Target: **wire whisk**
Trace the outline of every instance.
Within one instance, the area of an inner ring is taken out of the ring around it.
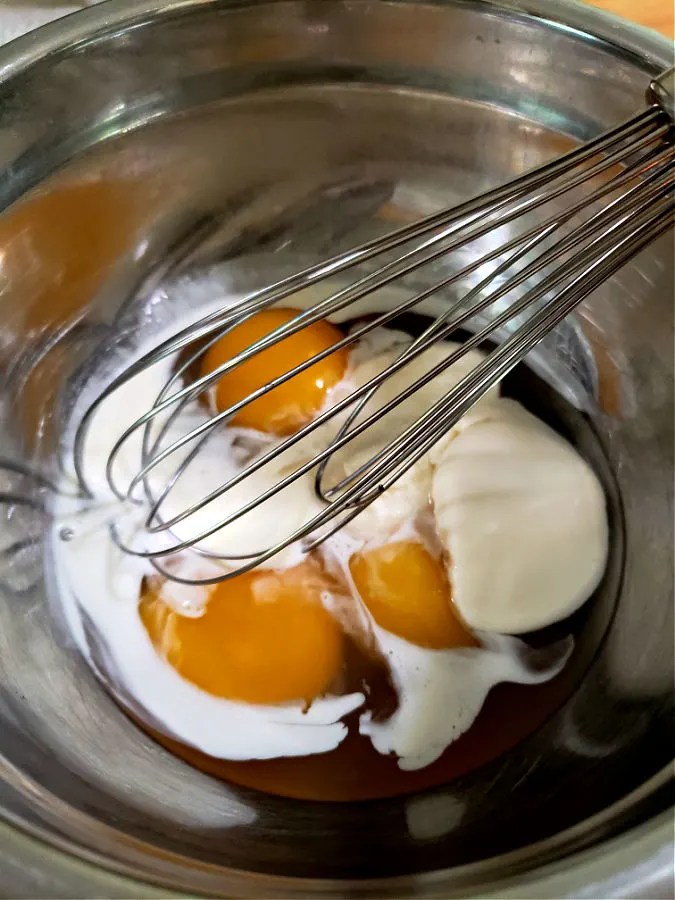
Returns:
[[[162,343],[116,377],[83,415],[74,438],[74,465],[84,493],[93,495],[85,464],[85,443],[96,411],[114,391],[156,363],[174,357],[179,361],[150,408],[120,435],[106,463],[107,484],[119,500],[143,504],[143,541],[129,540],[113,525],[113,535],[124,551],[150,560],[160,574],[186,584],[211,584],[255,568],[297,541],[308,553],[352,520],[415,465],[459,419],[607,278],[672,226],[675,208],[674,75],[672,68],[649,85],[646,110],[574,151],[459,206],[442,211],[310,267],[211,314]],[[391,365],[323,411],[295,434],[268,444],[231,477],[182,510],[169,509],[167,500],[215,430],[223,428],[242,408],[337,351],[353,345],[446,290],[454,297],[428,327],[402,347]],[[378,314],[357,320],[357,326],[331,346],[299,364],[225,410],[211,413],[177,436],[175,426],[186,409],[208,394],[218,380],[265,350],[317,322],[351,311],[366,298],[443,259],[442,276]],[[302,478],[311,477],[320,510],[269,547],[229,556],[206,548],[205,542]],[[492,347],[450,390],[348,473],[331,482],[329,461],[409,398],[487,341]],[[303,288],[338,285],[293,318],[207,374],[194,377],[195,365],[220,338],[255,314],[279,304]],[[373,401],[380,387],[428,350],[455,335],[459,328],[470,336],[459,345],[447,343],[447,353],[395,396],[373,410]],[[230,511],[225,504],[228,495],[285,455],[297,461],[284,476]],[[191,550],[223,566],[205,578],[182,576],[168,560]],[[143,438],[138,471],[124,484],[116,475],[116,461],[125,444],[139,432]],[[181,524],[207,508],[218,511],[206,526],[180,539]],[[309,439],[317,450],[307,459],[291,453]],[[156,482],[171,463],[171,474]]]

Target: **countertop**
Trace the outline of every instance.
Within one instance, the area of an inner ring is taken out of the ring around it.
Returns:
[[[591,5],[598,7],[649,28],[671,38],[675,37],[675,5],[672,0],[590,0]]]

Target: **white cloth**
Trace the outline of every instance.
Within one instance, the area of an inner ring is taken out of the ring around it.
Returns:
[[[25,2],[9,6],[0,5],[0,44],[5,44],[31,30],[67,14],[78,10],[90,4],[85,2],[64,4],[43,2],[38,5]]]

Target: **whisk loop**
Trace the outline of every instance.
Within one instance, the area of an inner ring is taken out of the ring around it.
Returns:
[[[440,212],[311,267],[206,316],[135,361],[105,389],[83,416],[74,440],[75,468],[84,491],[92,496],[84,461],[85,442],[95,411],[116,390],[150,366],[171,357],[180,360],[150,408],[119,436],[107,461],[106,479],[118,499],[147,505],[144,546],[133,546],[113,527],[113,537],[126,552],[149,559],[164,576],[188,584],[212,584],[253,568],[298,541],[309,551],[343,527],[415,465],[451,427],[599,285],[672,225],[675,206],[675,151],[673,147],[673,69],[650,85],[647,110],[577,149],[479,197]],[[456,296],[441,316],[401,350],[391,365],[323,411],[295,434],[271,443],[228,480],[181,511],[165,514],[166,501],[212,435],[246,406],[337,351],[353,345],[440,292],[452,288]],[[219,379],[283,340],[324,319],[352,310],[355,304],[442,258],[451,262],[457,253],[471,258],[391,309],[359,322],[349,334],[222,411],[210,415],[180,436],[174,433],[184,411],[211,391]],[[315,491],[323,505],[320,511],[273,546],[243,554],[225,556],[202,546],[209,537],[251,512],[312,471]],[[453,388],[347,474],[329,484],[329,464],[336,454],[474,349],[488,342],[494,346]],[[342,280],[352,269],[358,272],[353,281],[332,291],[212,371],[195,378],[190,375],[209,348],[242,322],[309,287]],[[196,534],[180,539],[174,532],[178,526],[295,448],[298,456],[287,475]],[[384,383],[462,327],[470,336],[397,394],[373,410],[373,401]],[[225,564],[212,578],[183,578],[163,561],[189,550]],[[118,484],[114,465],[126,443],[141,431],[140,467],[127,484]],[[481,253],[480,242],[508,226],[509,236]],[[176,464],[159,489],[152,481],[171,459]],[[314,434],[313,455],[303,460],[299,445]],[[541,219],[532,225],[531,215],[548,206]],[[375,269],[361,274],[364,265],[383,260]],[[326,437],[315,446],[322,429]]]

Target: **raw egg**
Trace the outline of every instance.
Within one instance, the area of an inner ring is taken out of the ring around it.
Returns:
[[[301,700],[309,703],[324,692],[336,675],[342,663],[342,630],[321,603],[322,593],[332,590],[332,584],[314,561],[309,560],[287,570],[260,570],[243,574],[221,583],[211,590],[203,614],[198,617],[187,617],[176,612],[162,600],[160,583],[146,582],[139,606],[140,617],[155,647],[178,673],[204,691],[231,700],[259,704],[270,704]]]
[[[388,631],[420,647],[438,649],[467,646],[477,646],[478,642],[465,628],[453,612],[451,588],[443,567],[422,544],[406,539],[354,554],[350,560],[349,566],[353,581],[363,602],[377,624]]]
[[[232,417],[231,424],[277,435],[291,435],[312,419],[322,407],[329,391],[341,381],[346,370],[348,355],[343,347],[242,408]],[[335,344],[342,336],[340,330],[326,321],[318,321],[262,351],[243,364],[223,375],[215,385],[214,397],[217,409],[222,412],[260,388]],[[226,334],[206,352],[202,367],[202,375],[210,373],[266,335],[290,321],[300,312],[293,309],[269,309],[256,314]]]

